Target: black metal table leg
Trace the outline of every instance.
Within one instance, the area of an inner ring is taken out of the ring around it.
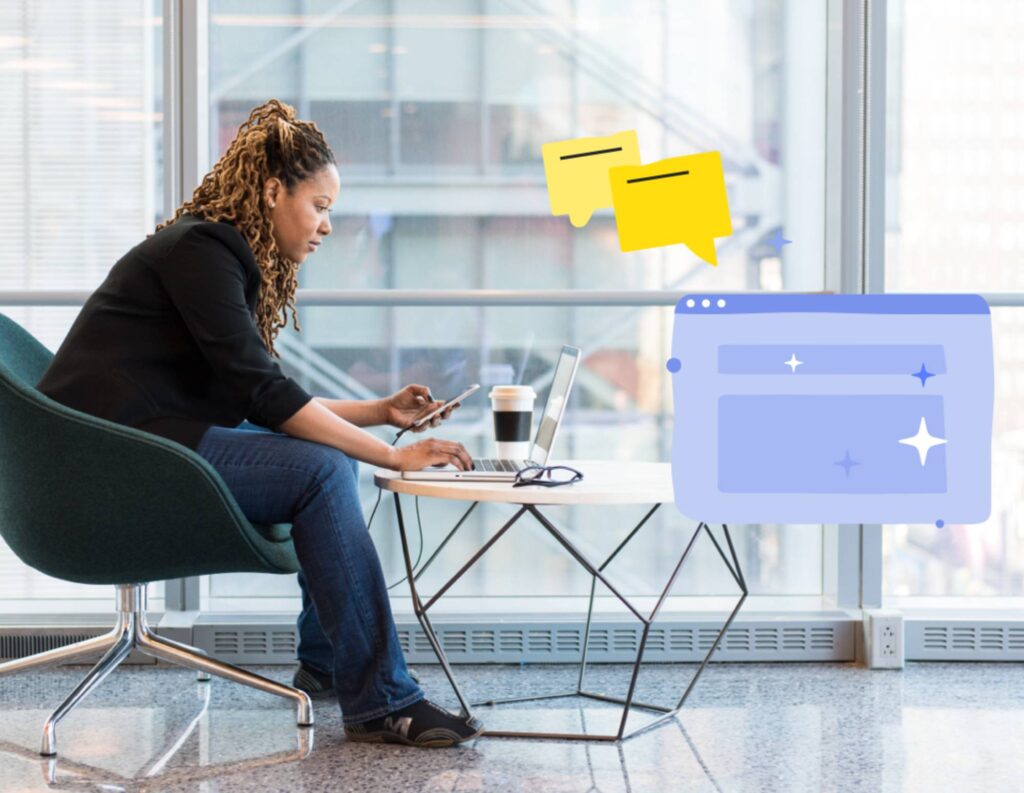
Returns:
[[[484,735],[499,737],[521,737],[607,741],[621,741],[635,736],[673,718],[685,702],[745,600],[748,591],[727,525],[722,524],[722,529],[729,556],[706,523],[700,523],[692,534],[650,614],[646,616],[609,582],[603,571],[639,532],[660,505],[653,506],[601,565],[597,567],[533,505],[523,505],[424,605],[417,590],[407,536],[398,492],[393,494],[414,612],[458,699],[464,713],[469,715],[471,710],[461,691],[426,612],[528,511],[574,559],[592,575],[592,583],[577,686],[574,691],[485,701],[476,705],[495,705],[579,696],[593,700],[623,705],[623,713],[616,734],[601,735],[520,731],[485,731]],[[674,708],[634,701],[634,695],[650,630],[702,531],[706,533],[742,593]],[[596,588],[598,579],[643,623],[643,631],[625,699],[584,690],[584,683]],[[632,707],[660,714],[647,723],[629,732],[624,732]],[[446,544],[470,513],[471,507],[445,539]]]

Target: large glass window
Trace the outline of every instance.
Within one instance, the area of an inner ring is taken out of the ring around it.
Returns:
[[[1011,293],[1024,291],[1024,77],[1020,40],[1024,30],[1024,6],[1002,0],[981,0],[969,4],[951,0],[890,0],[888,7],[888,56],[886,242],[886,289],[890,291],[950,291]],[[992,453],[992,514],[984,524],[973,526],[887,526],[884,532],[884,593],[888,596],[1024,596],[1024,350],[1020,342],[1024,328],[1024,307],[993,308],[996,390]]]
[[[115,262],[162,220],[162,97],[161,2],[157,0],[116,0],[82,3],[59,0],[9,0],[0,4],[0,94],[4,101],[0,127],[0,290],[41,289],[92,289],[98,286]],[[108,611],[111,593],[110,587],[88,587],[48,578],[26,567],[0,542],[0,610],[70,611],[80,609]],[[0,307],[5,314],[24,326],[52,350],[57,349],[80,308]],[[150,589],[154,607],[160,608],[162,584]]]
[[[250,108],[275,95],[321,126],[338,157],[342,188],[332,221],[336,231],[299,274],[303,288],[810,290],[824,285],[825,58],[826,24],[824,4],[783,2],[685,4],[662,0],[629,3],[571,0],[525,3],[509,0],[363,0],[346,4],[309,0],[298,13],[295,3],[210,0],[210,163],[219,158]],[[409,382],[426,382],[439,394],[454,394],[466,383],[529,382],[539,387],[542,400],[560,344],[578,344],[585,354],[556,456],[668,461],[672,415],[666,361],[670,344],[672,307],[432,307],[302,307],[302,335],[287,332],[285,362],[314,394],[350,398],[383,396]],[[543,142],[608,133],[636,128],[644,162],[706,150],[722,151],[735,233],[719,243],[719,267],[711,268],[681,246],[623,254],[611,210],[599,210],[583,230],[550,215],[541,156]],[[818,596],[823,592],[821,527],[764,525],[737,532],[751,588],[757,594]],[[541,570],[531,591],[541,596],[585,593],[587,580],[558,554],[538,552],[532,531],[505,538],[451,594],[496,596],[524,592],[510,562],[529,553]],[[298,608],[294,580],[232,575],[205,580],[203,606],[215,609]],[[642,594],[647,566],[679,546],[688,523],[669,504],[619,572],[624,589]],[[582,545],[610,548],[617,529],[639,520],[638,508],[551,511]],[[461,439],[474,453],[490,452],[486,397],[477,396],[438,435]],[[463,542],[452,543],[436,565],[452,570],[505,514],[497,507],[475,511]],[[390,580],[400,577],[393,507],[385,498],[375,520],[374,531]],[[428,553],[460,514],[459,504],[420,503]],[[679,592],[732,593],[735,586],[709,558]],[[362,488],[367,515],[377,494],[363,465]],[[779,230],[795,242],[780,251],[771,243]]]

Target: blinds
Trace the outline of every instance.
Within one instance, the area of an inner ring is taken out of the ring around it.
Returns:
[[[0,117],[0,289],[94,289],[117,259],[153,229],[159,196],[161,114],[157,106],[161,75],[159,60],[160,20],[153,0],[8,0],[0,5],[0,96],[4,97]],[[3,310],[22,323],[52,350],[58,346],[78,309],[31,308]]]
[[[153,230],[160,197],[161,84],[159,0],[4,0],[0,5],[0,215],[0,289],[95,289],[119,257]],[[111,588],[80,585],[47,577],[26,567],[0,542],[0,599],[8,610],[97,610],[96,598],[107,608]],[[1,311],[24,326],[52,350],[58,348],[79,308],[0,307]],[[151,587],[151,595],[161,596],[162,586]],[[74,600],[57,605],[57,597]]]

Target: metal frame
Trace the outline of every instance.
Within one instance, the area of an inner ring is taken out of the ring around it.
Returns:
[[[208,167],[209,76],[208,71],[208,0],[162,0],[164,159],[163,167],[164,189],[164,216],[169,218],[190,193],[193,185],[199,184]],[[165,582],[165,608],[175,611],[197,611],[200,604],[199,578],[188,578]]]
[[[40,751],[42,756],[55,756],[57,752],[56,729],[59,723],[121,663],[135,650],[159,660],[198,671],[198,682],[208,682],[213,674],[296,702],[298,727],[311,727],[314,722],[311,700],[306,693],[212,658],[204,651],[155,634],[149,627],[146,616],[147,599],[146,584],[125,584],[116,586],[118,616],[116,626],[106,634],[34,655],[0,664],[0,675],[77,660],[83,657],[102,653],[102,657],[87,675],[45,722]]]
[[[497,306],[548,307],[571,306],[673,307],[688,290],[584,290],[580,289],[500,290],[358,289],[304,289],[297,290],[296,303],[302,306],[362,307],[369,306],[412,307]],[[0,306],[82,306],[91,294],[90,290],[81,289],[69,290],[12,289],[0,291]],[[995,307],[1024,307],[1024,292],[980,293],[989,305]],[[715,294],[742,294],[746,292],[720,291]]]
[[[859,30],[863,43],[863,151],[861,167],[863,175],[862,208],[862,291],[866,293],[885,293],[885,202],[886,198],[885,171],[886,142],[887,0],[870,0],[863,5],[863,25]],[[881,607],[883,598],[883,553],[881,524],[862,524],[860,548],[860,601],[857,605],[863,609]]]
[[[831,290],[875,292],[884,289],[884,202],[885,58],[886,0],[827,0],[827,42],[825,175],[825,286]],[[179,205],[187,186],[196,184],[206,169],[209,109],[207,59],[208,0],[163,0],[165,209]],[[595,290],[300,290],[296,301],[303,305],[476,306],[671,305],[681,293],[649,290],[615,292]],[[841,608],[876,606],[881,602],[882,551],[880,526],[826,526],[823,551],[823,590]],[[0,305],[80,306],[90,294],[89,290],[0,290]],[[199,609],[199,593],[195,578],[168,587],[167,609],[187,611]],[[992,307],[1024,306],[1024,293],[983,294]],[[324,18],[343,13],[352,3],[341,1],[330,7]],[[315,29],[309,26],[295,35],[306,37]],[[793,90],[786,100],[800,95]]]
[[[826,279],[829,289],[856,294],[884,292],[886,51],[886,0],[830,0],[828,12],[831,33],[829,59],[829,180],[840,187],[825,197],[830,207],[827,217],[831,257],[840,266]],[[855,609],[881,606],[882,594],[882,528],[880,524],[846,524],[829,530],[837,535],[831,542],[848,553],[840,558],[836,584],[836,605]],[[986,295],[991,305],[1019,305],[1024,303],[1020,294]]]
[[[728,549],[728,557],[708,525],[702,522],[694,530],[650,614],[646,616],[604,576],[604,571],[639,532],[660,505],[655,503],[615,549],[599,566],[595,566],[534,504],[521,505],[514,515],[472,555],[470,559],[424,603],[415,584],[479,502],[474,502],[419,571],[414,571],[399,493],[393,494],[403,555],[415,614],[466,716],[472,715],[471,706],[494,706],[503,704],[573,697],[579,697],[624,706],[616,734],[558,733],[531,731],[485,730],[483,736],[600,741],[622,741],[636,736],[673,718],[684,704],[748,595],[748,591],[728,528],[722,523],[723,538]],[[564,692],[468,703],[460,688],[427,614],[428,610],[525,514],[530,514],[592,577],[591,589],[578,678],[575,690]],[[670,707],[634,701],[634,695],[650,630],[678,577],[685,562],[702,531],[706,533],[742,593],[675,706]],[[589,639],[598,580],[617,597],[644,626],[625,699],[584,689]],[[660,714],[627,734],[626,727],[632,707]]]
[[[208,0],[163,0],[164,104],[164,212],[169,216],[191,191],[192,187],[200,182],[208,167],[209,156],[207,151],[209,99],[208,46]]]

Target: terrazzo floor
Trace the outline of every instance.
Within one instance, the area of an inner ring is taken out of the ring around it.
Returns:
[[[79,791],[372,791],[403,792],[526,791],[533,793],[648,791],[793,793],[835,791],[1024,791],[1024,664],[917,664],[896,673],[838,664],[711,665],[676,719],[619,744],[484,737],[454,749],[428,750],[345,742],[337,708],[332,701],[316,700],[316,729],[297,730],[291,705],[272,696],[220,680],[200,685],[187,670],[123,665],[58,730],[60,757],[51,763],[36,754],[43,720],[82,677],[86,667],[67,667],[0,678],[0,791],[74,790]],[[622,710],[587,700],[561,699],[477,709],[488,728],[613,731]],[[560,666],[458,666],[456,672],[470,700],[568,689],[576,684],[574,667]],[[677,696],[695,667],[688,665],[653,665],[641,675],[637,695],[641,700],[667,703]],[[587,689],[621,695],[628,684],[628,666],[600,665],[588,674]],[[436,666],[419,666],[424,689],[447,705],[443,672]],[[255,668],[273,679],[289,681],[291,669],[277,666]],[[628,728],[639,726],[648,715],[639,712]]]

